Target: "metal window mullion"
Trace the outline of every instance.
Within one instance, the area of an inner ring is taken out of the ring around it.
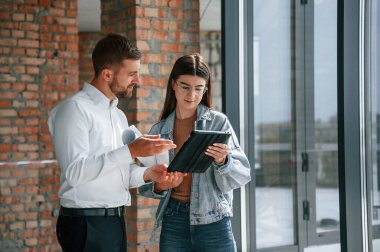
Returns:
[[[368,197],[363,192],[363,185],[362,170],[366,168],[363,167],[362,156],[365,151],[362,147],[362,143],[364,127],[362,119],[363,109],[362,104],[363,100],[362,96],[363,74],[363,69],[362,48],[364,44],[361,40],[363,35],[363,29],[361,21],[363,17],[362,10],[364,0],[338,0],[338,96],[338,147],[339,169],[340,236],[341,236],[341,250],[349,252],[367,251],[366,243],[364,241],[364,229],[366,224],[362,222],[366,217],[365,213],[363,217],[363,198]]]
[[[360,127],[360,161],[361,195],[361,202],[362,212],[361,216],[362,220],[362,230],[363,248],[363,252],[368,252],[368,221],[367,196],[366,169],[366,125],[365,114],[366,116],[365,107],[365,66],[365,44],[366,15],[366,0],[361,0],[360,3],[359,26],[359,105]]]

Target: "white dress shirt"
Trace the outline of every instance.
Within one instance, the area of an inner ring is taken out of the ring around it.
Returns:
[[[83,89],[71,97],[65,100],[51,111],[48,122],[49,129],[52,136],[56,154],[61,171],[60,181],[61,185],[58,194],[60,198],[61,205],[65,207],[80,208],[115,207],[125,205],[130,205],[131,197],[128,188],[144,185],[143,174],[146,168],[135,165],[127,145],[122,142],[122,135],[128,124],[126,116],[117,106],[117,98],[110,103],[109,99],[91,84],[85,83]]]

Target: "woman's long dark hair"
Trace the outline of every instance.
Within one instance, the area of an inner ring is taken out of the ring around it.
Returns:
[[[196,76],[200,77],[206,81],[207,91],[203,95],[202,99],[200,103],[210,108],[212,107],[211,77],[210,70],[207,64],[201,55],[196,53],[197,54],[193,54],[185,55],[179,58],[175,63],[172,70],[167,83],[167,91],[164,106],[162,111],[160,120],[167,118],[175,109],[177,101],[175,95],[175,93],[172,87],[172,81],[176,81],[181,75],[187,75]]]

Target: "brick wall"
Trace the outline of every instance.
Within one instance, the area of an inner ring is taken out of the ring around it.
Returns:
[[[46,124],[48,112],[55,104],[78,89],[78,53],[77,20],[77,1],[33,0],[17,1],[2,1],[0,5],[0,160],[0,251],[49,251],[60,250],[55,237],[55,219],[52,214],[57,213],[58,203],[57,192],[59,180],[59,170],[55,162],[44,164],[37,160],[54,159],[52,142]],[[17,162],[22,161],[27,164]]]
[[[82,87],[84,83],[85,82],[89,82],[93,79],[94,75],[92,63],[92,52],[95,47],[96,43],[105,35],[99,32],[80,32],[78,33],[79,37],[79,86]]]

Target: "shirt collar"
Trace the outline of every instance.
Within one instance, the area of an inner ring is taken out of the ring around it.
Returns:
[[[112,108],[116,107],[118,103],[118,98],[116,97],[110,104],[108,97],[107,97],[98,89],[92,85],[88,83],[85,83],[82,90],[87,93],[94,102],[96,104],[102,104],[100,105],[107,108],[111,107]]]

